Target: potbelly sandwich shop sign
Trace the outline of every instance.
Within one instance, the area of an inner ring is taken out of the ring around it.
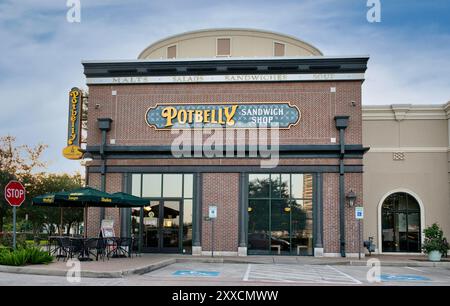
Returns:
[[[157,129],[184,128],[188,129],[193,128],[214,128],[219,127],[242,128],[259,128],[257,127],[288,129],[299,122],[301,115],[300,111],[297,107],[284,102],[276,103],[234,103],[212,104],[159,104],[151,108],[146,112],[145,119],[148,125]]]
[[[74,86],[69,93],[68,125],[67,146],[63,150],[63,156],[67,158],[76,160],[81,158],[83,154],[81,148],[81,127],[82,105],[82,91]]]

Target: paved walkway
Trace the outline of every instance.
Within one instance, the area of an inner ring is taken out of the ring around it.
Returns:
[[[381,266],[416,267],[434,267],[450,269],[450,261],[446,261],[435,263],[427,261],[426,256],[406,256],[384,255],[372,255],[360,260],[353,258],[322,258],[295,256],[257,256],[235,257],[200,257],[187,255],[169,254],[143,254],[139,257],[127,258],[113,258],[109,260],[84,262],[80,263],[81,272],[83,277],[114,278],[119,278],[130,275],[140,275],[152,271],[177,263],[222,263],[251,264],[253,275],[258,275],[258,269],[263,269],[264,265],[272,264],[283,265],[301,265],[318,266],[322,265],[335,266],[343,265],[354,266],[367,266],[367,260],[374,258],[380,260]],[[35,265],[23,267],[18,267],[0,266],[0,272],[30,274],[60,276],[66,275],[67,271],[74,267],[72,263],[61,260],[47,265]],[[324,267],[324,271],[333,272],[328,269]]]

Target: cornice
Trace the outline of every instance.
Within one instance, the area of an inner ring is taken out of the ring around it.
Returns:
[[[399,121],[404,120],[448,120],[450,113],[450,103],[442,105],[418,105],[404,104],[382,105],[363,105],[362,112],[362,117],[364,121],[379,120],[395,120]]]

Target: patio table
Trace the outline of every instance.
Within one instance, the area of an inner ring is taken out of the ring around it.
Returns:
[[[120,247],[122,239],[123,238],[117,237],[110,237],[106,239],[112,242],[112,244],[108,244],[108,246],[112,246],[112,250],[109,251],[107,255],[109,258],[110,254],[112,254],[111,257],[114,258],[125,257],[127,256],[123,254],[123,250],[121,246]]]
[[[90,261],[94,260],[90,258],[89,254],[89,250],[86,243],[90,238],[84,238],[79,237],[75,238],[69,238],[75,240],[76,240],[80,242],[80,246],[81,248],[79,253],[78,260],[83,261]]]

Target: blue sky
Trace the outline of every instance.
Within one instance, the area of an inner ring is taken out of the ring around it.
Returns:
[[[0,0],[0,101],[2,108],[0,115],[0,135],[15,135],[19,143],[35,144],[44,143],[50,145],[44,157],[49,163],[48,172],[72,172],[81,169],[79,162],[64,159],[61,154],[66,138],[68,91],[73,86],[86,87],[80,60],[87,59],[133,59],[150,43],[167,36],[197,29],[221,27],[244,27],[264,29],[293,35],[316,46],[326,55],[344,55],[367,54],[371,56],[365,82],[363,86],[363,104],[376,104],[410,103],[415,104],[442,104],[450,100],[450,1],[444,0],[423,1],[391,0],[382,0],[381,23],[369,23],[366,19],[366,0],[224,1],[193,1],[81,0],[81,23],[67,23],[66,18],[66,0]]]

